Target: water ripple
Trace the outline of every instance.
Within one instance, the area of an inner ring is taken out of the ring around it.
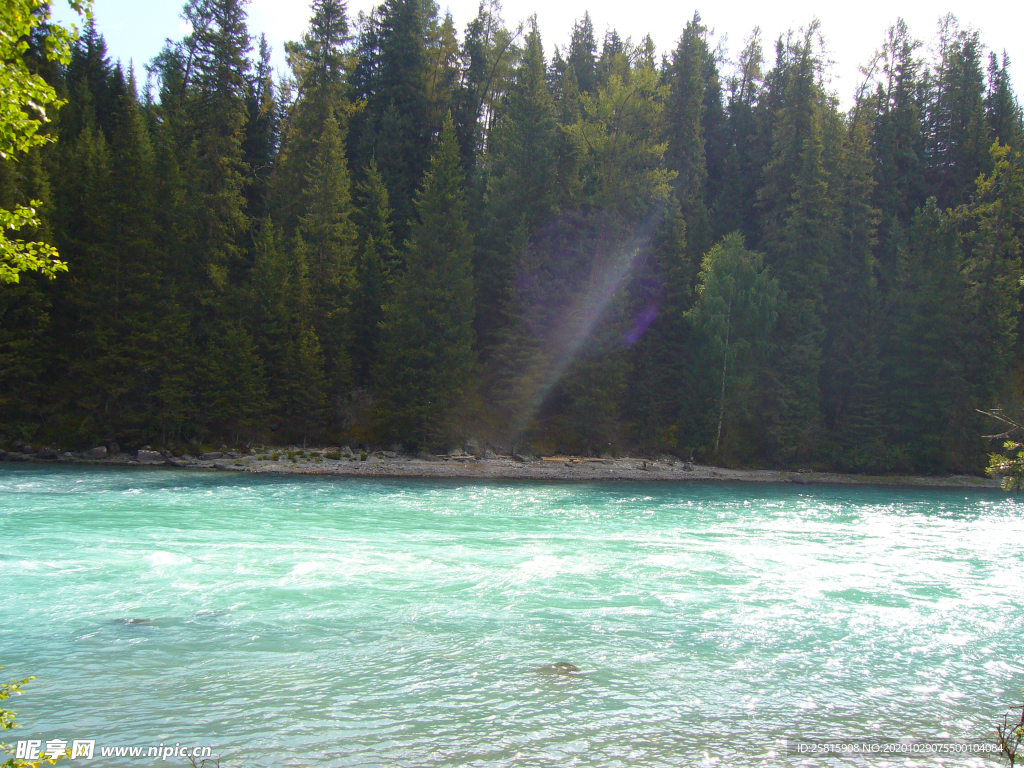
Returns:
[[[994,723],[1021,686],[1024,664],[1020,599],[1024,543],[1023,505],[993,492],[733,485],[482,483],[243,476],[147,470],[18,467],[0,469],[0,657],[9,677],[37,676],[19,703],[20,738],[95,738],[103,745],[211,744],[226,766],[574,766],[817,765],[778,751],[782,738],[989,738]],[[580,674],[554,675],[534,671],[559,660],[574,663]],[[821,765],[868,765],[849,757]],[[945,765],[990,765],[979,757]]]

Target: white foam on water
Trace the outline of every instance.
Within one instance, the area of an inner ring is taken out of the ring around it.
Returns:
[[[190,564],[193,562],[191,558],[187,556],[164,551],[157,551],[146,556],[146,558],[154,568],[162,568],[166,567]]]
[[[293,567],[289,575],[296,576],[304,575],[318,570],[320,566],[315,562],[307,561],[305,562],[300,562]]]

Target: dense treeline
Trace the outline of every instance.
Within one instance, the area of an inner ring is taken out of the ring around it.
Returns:
[[[33,275],[0,289],[0,428],[9,438],[79,445],[116,439],[127,444],[222,440],[402,442],[409,448],[447,447],[468,436],[543,451],[666,451],[722,462],[930,472],[979,469],[987,446],[975,407],[1016,407],[1021,394],[1020,298],[1024,128],[1004,57],[987,56],[977,33],[945,18],[932,57],[901,22],[884,39],[847,114],[827,87],[827,64],[816,24],[776,41],[767,57],[757,30],[729,63],[696,15],[667,55],[610,31],[599,41],[587,15],[549,61],[534,20],[512,29],[486,1],[462,36],[431,0],[391,0],[353,22],[341,0],[314,0],[308,32],[287,47],[288,75],[276,80],[266,42],[249,37],[243,0],[189,0],[183,12],[193,31],[148,64],[146,84],[107,57],[102,37],[90,26],[66,68],[31,59],[69,101],[50,125],[57,143],[0,169],[0,205],[43,200],[41,239],[56,243],[70,271],[52,282]]]

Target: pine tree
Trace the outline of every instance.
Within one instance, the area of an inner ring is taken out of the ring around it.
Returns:
[[[483,230],[479,239],[475,264],[475,276],[478,293],[476,328],[477,338],[485,356],[497,343],[510,322],[517,255],[513,242],[529,236],[549,220],[555,210],[556,190],[558,128],[546,77],[546,69],[539,32],[534,24],[527,35],[524,54],[517,73],[515,86],[508,95],[506,105],[492,133],[488,158],[488,180]]]
[[[352,311],[353,360],[355,381],[362,385],[368,384],[379,353],[383,308],[392,296],[392,283],[401,276],[401,263],[391,234],[391,211],[387,190],[375,163],[371,162],[357,188],[359,203],[357,210],[359,243],[355,274],[356,291]]]
[[[293,331],[296,323],[302,320],[293,272],[281,248],[280,236],[271,219],[265,219],[259,229],[254,244],[254,262],[251,278],[249,302],[249,331],[257,346],[257,353],[263,362],[268,384],[267,399],[268,422],[279,425],[286,418],[295,396],[296,383],[293,362],[295,357]]]
[[[761,88],[763,56],[759,29],[755,29],[740,54],[738,71],[729,84],[730,93],[727,110],[726,137],[723,177],[716,202],[716,228],[721,231],[740,231],[748,243],[756,243],[760,235],[756,209],[757,191],[760,185],[762,169],[767,162],[767,152],[764,148],[757,111]]]
[[[427,6],[419,0],[387,0],[376,15],[367,19],[360,54],[372,59],[363,63],[359,86],[352,95],[367,101],[365,110],[353,124],[352,148],[355,167],[364,167],[374,158],[390,194],[396,234],[400,237],[405,235],[414,216],[413,201],[414,193],[428,167],[431,139],[439,126],[431,120],[431,105],[428,91]]]
[[[339,0],[314,0],[309,28],[300,41],[286,43],[286,50],[295,85],[295,99],[286,112],[282,127],[281,148],[274,171],[273,187],[275,216],[287,236],[293,234],[302,211],[303,196],[310,183],[310,173],[328,120],[333,120],[343,137],[347,130],[350,107],[346,99],[346,46],[349,35],[344,3]]]
[[[695,289],[700,262],[690,256],[686,243],[686,223],[679,205],[673,196],[668,204],[663,218],[652,240],[645,264],[634,292],[636,323],[632,334],[638,337],[632,349],[632,365],[628,402],[628,413],[636,441],[650,449],[669,448],[689,456],[707,441],[705,425],[702,418],[710,395],[692,324],[686,319],[697,295]]]
[[[992,142],[984,105],[985,89],[981,57],[981,44],[977,31],[960,30],[955,18],[950,15],[943,19],[939,42],[940,60],[934,73],[930,73],[924,84],[928,101],[925,146],[926,180],[940,207],[947,208],[966,202],[978,175],[989,170],[988,150]]]
[[[785,101],[775,121],[772,138],[772,158],[765,170],[765,184],[759,195],[762,209],[763,249],[788,299],[780,311],[776,335],[778,350],[762,384],[765,451],[782,461],[809,454],[820,429],[819,381],[824,333],[824,287],[837,245],[834,228],[836,218],[823,163],[823,122],[830,107],[819,90],[821,60],[816,48],[817,25],[812,25],[801,38],[789,43],[776,78],[785,83]]]
[[[467,392],[474,363],[473,334],[474,295],[470,243],[464,208],[463,179],[453,121],[446,119],[436,151],[416,202],[418,216],[406,248],[406,268],[397,284],[394,299],[385,308],[381,359],[376,372],[385,432],[391,437],[410,440],[425,446],[437,446],[456,429],[456,409]]]
[[[250,170],[251,176],[245,192],[247,201],[246,214],[249,221],[259,221],[269,213],[270,181],[277,152],[280,124],[279,108],[270,60],[271,50],[264,34],[259,39],[259,56],[255,72],[249,84],[246,98],[247,112],[246,133],[243,149],[246,164]]]
[[[202,376],[205,386],[202,399],[206,410],[203,421],[217,433],[229,435],[232,443],[240,439],[251,441],[257,433],[266,428],[266,382],[263,364],[258,355],[253,339],[243,327],[232,324],[220,328],[210,340],[210,353],[203,358],[206,368]]]
[[[245,267],[242,239],[247,229],[245,187],[249,173],[242,146],[248,115],[246,102],[249,64],[247,57],[250,46],[242,0],[189,0],[183,13],[193,30],[184,44],[188,59],[185,75],[188,108],[192,119],[193,142],[189,148],[190,243],[194,262],[194,286],[200,303],[211,307],[216,300],[211,292],[224,291]]]
[[[921,86],[917,52],[921,44],[911,36],[905,22],[901,18],[888,32],[880,53],[880,76],[874,100],[876,113],[872,133],[874,156],[874,183],[873,204],[879,211],[879,256],[883,291],[887,289],[889,276],[895,269],[897,244],[894,233],[907,227],[915,210],[923,205],[925,197],[924,162],[924,139],[918,93]]]
[[[665,167],[664,158],[666,146],[661,140],[661,126],[665,88],[659,85],[657,73],[650,69],[637,69],[609,75],[607,84],[600,85],[595,95],[581,94],[578,117],[575,123],[564,128],[579,154],[582,183],[580,201],[609,212],[613,211],[632,222],[640,220],[656,206],[668,199],[674,173]]]
[[[500,111],[503,99],[511,84],[515,67],[516,39],[521,27],[515,34],[505,27],[500,14],[500,4],[495,0],[484,0],[480,5],[477,15],[467,27],[461,52],[462,76],[461,86],[456,92],[456,106],[454,117],[469,189],[477,189],[476,168],[477,159],[483,152],[493,118]]]
[[[322,343],[327,379],[332,397],[336,401],[352,384],[350,312],[355,288],[356,231],[353,216],[349,175],[341,133],[335,120],[328,117],[308,173],[308,185],[303,196],[304,213],[299,217],[299,230],[304,241],[308,260],[311,297],[309,321]]]
[[[707,30],[697,13],[687,25],[672,58],[672,62],[666,74],[669,85],[669,90],[665,113],[667,146],[665,157],[667,166],[677,173],[675,191],[687,223],[688,241],[692,256],[698,257],[710,248],[711,238],[710,222],[706,204],[706,191],[708,172],[705,150],[704,121],[706,108],[705,97],[705,64],[710,56],[705,38]]]
[[[568,67],[572,69],[575,80],[580,93],[595,94],[597,89],[596,52],[597,48],[593,23],[588,12],[583,19],[575,24],[572,33],[567,62]]]
[[[821,378],[822,404],[832,446],[830,459],[840,467],[860,470],[878,469],[884,466],[883,434],[879,351],[878,346],[881,304],[876,279],[877,265],[874,255],[879,212],[872,204],[875,183],[872,145],[868,121],[872,118],[869,104],[856,107],[854,121],[844,133],[839,178],[835,180],[837,205],[842,212],[839,246],[830,269],[826,293],[825,335]]]
[[[1001,62],[993,51],[990,55],[988,74],[988,86],[985,102],[986,115],[991,135],[996,140],[1019,151],[1024,150],[1024,116],[1012,88],[1008,71],[1009,59],[1004,51]]]
[[[887,399],[886,408],[887,440],[894,453],[894,465],[903,471],[946,472],[963,467],[957,455],[964,445],[964,415],[968,410],[967,387],[962,364],[964,336],[963,318],[964,288],[962,274],[963,258],[959,237],[951,221],[938,207],[934,198],[930,198],[925,207],[915,214],[908,238],[909,244],[901,253],[898,269],[898,285],[887,316],[888,336],[883,353],[883,368]]]

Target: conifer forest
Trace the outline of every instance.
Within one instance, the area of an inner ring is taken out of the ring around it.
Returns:
[[[508,23],[493,0],[462,31],[430,0],[388,0],[368,14],[350,15],[343,0],[313,0],[306,34],[286,46],[287,71],[274,71],[268,43],[247,25],[245,0],[188,0],[182,12],[192,31],[145,64],[112,62],[99,28],[86,26],[67,65],[51,63],[32,43],[25,55],[66,102],[45,127],[55,141],[0,165],[0,209],[40,201],[36,238],[55,245],[69,269],[53,278],[31,272],[0,286],[0,431],[8,438],[77,448],[117,440],[123,445],[343,443],[434,451],[473,440],[539,452],[671,454],[730,466],[815,467],[857,472],[980,472],[995,444],[981,408],[1019,414],[1024,388],[1021,287],[1024,222],[1024,125],[1004,54],[987,50],[980,33],[945,16],[934,30],[910,30],[900,21],[864,50],[863,76],[847,110],[830,87],[824,33],[815,22],[773,41],[758,32],[725,51],[696,14],[668,52],[597,27],[587,14],[559,40],[543,39],[535,21]]]

